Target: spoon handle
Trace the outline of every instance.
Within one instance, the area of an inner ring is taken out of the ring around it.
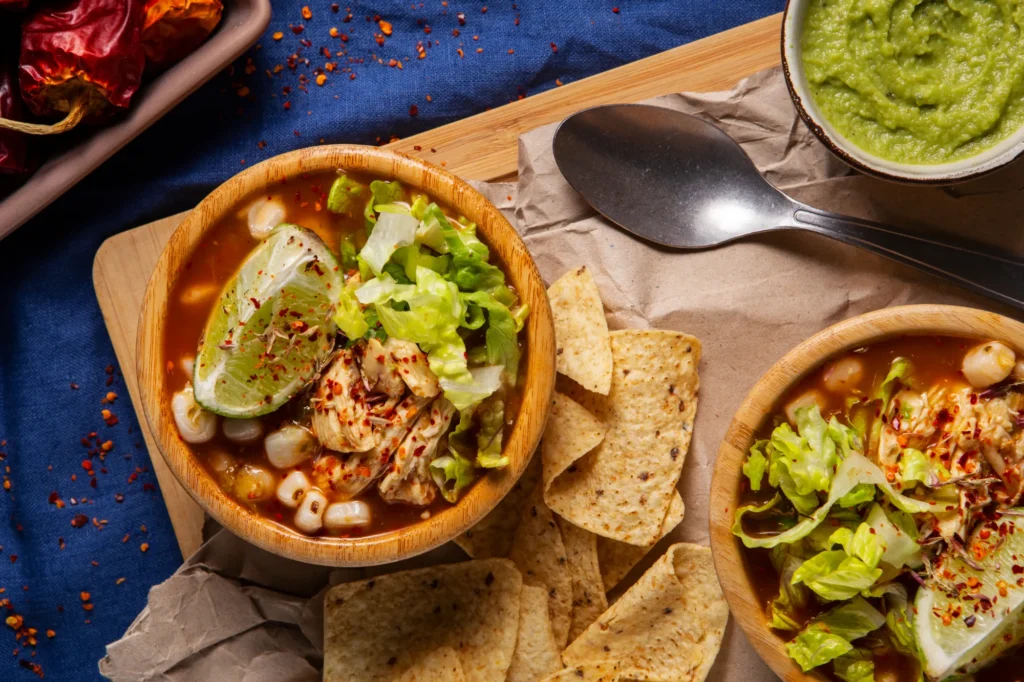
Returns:
[[[951,280],[966,288],[1001,301],[1020,309],[1024,309],[1024,260],[1010,253],[998,251],[980,243],[935,236],[917,235],[899,231],[891,226],[823,211],[794,202],[796,206],[791,227],[808,230],[867,250],[931,274]]]

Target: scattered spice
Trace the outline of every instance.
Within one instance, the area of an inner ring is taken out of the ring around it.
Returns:
[[[276,41],[280,41],[283,37],[284,36],[283,32],[279,31],[276,32],[272,34],[272,39]]]
[[[312,19],[312,12],[308,6],[304,6],[301,11],[302,16],[306,20]]]
[[[144,553],[148,551],[149,547],[149,543],[143,542],[140,547],[141,551]]]
[[[382,33],[386,36],[391,36],[393,32],[392,24],[382,19],[378,21],[378,25]]]

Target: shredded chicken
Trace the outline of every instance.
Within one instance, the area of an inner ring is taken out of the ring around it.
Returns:
[[[365,452],[375,447],[380,442],[369,416],[368,394],[364,385],[353,351],[342,349],[321,377],[311,401],[313,412],[311,428],[314,434],[324,447],[339,452]]]
[[[390,397],[402,397],[406,390],[406,385],[399,374],[396,363],[388,353],[385,346],[378,339],[372,338],[367,341],[365,345],[360,345],[361,365],[365,386],[368,390],[384,394]]]
[[[438,379],[429,366],[427,357],[415,343],[398,339],[391,337],[383,345],[383,349],[393,363],[401,378],[413,393],[422,397],[432,398],[438,395],[441,391]]]
[[[379,489],[383,499],[389,503],[402,502],[418,506],[427,506],[434,500],[437,490],[432,481],[429,466],[436,456],[438,445],[447,430],[456,411],[451,402],[443,398],[434,401],[429,411],[424,411],[398,448],[388,472],[380,482]]]
[[[314,465],[312,475],[313,484],[323,490],[330,490],[338,494],[338,499],[350,499],[363,491],[384,473],[392,457],[401,444],[407,433],[413,426],[423,409],[430,400],[410,394],[383,418],[388,423],[377,430],[378,445],[365,452],[356,452],[340,456],[332,454],[320,458]]]

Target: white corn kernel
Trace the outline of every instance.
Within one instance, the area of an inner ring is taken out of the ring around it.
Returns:
[[[276,497],[280,503],[289,508],[296,508],[305,494],[311,489],[311,484],[307,476],[302,471],[293,471],[280,481],[277,487]]]
[[[242,419],[226,418],[222,424],[222,430],[225,436],[231,441],[239,443],[251,443],[260,439],[263,434],[263,425],[261,421],[257,419]]]
[[[834,362],[825,370],[823,380],[826,389],[832,392],[839,393],[848,392],[857,386],[862,380],[864,376],[864,366],[860,359],[853,357],[844,357]]]
[[[247,216],[250,233],[253,238],[260,241],[266,238],[273,229],[285,221],[285,208],[279,201],[265,197],[255,201],[250,208]]]
[[[319,531],[323,525],[323,516],[327,506],[327,499],[319,489],[311,488],[302,498],[294,519],[295,526],[303,532],[312,535]]]
[[[986,388],[1000,382],[1008,377],[1016,364],[1016,357],[1014,351],[1001,342],[994,341],[979,345],[967,352],[962,361],[962,371],[965,377],[974,388]]]
[[[236,475],[234,487],[235,498],[244,503],[253,503],[265,501],[275,493],[275,481],[273,475],[263,468],[247,464],[240,468]]]
[[[173,395],[171,402],[171,408],[175,423],[182,438],[187,443],[198,444],[208,442],[216,435],[218,420],[218,416],[205,410],[196,403],[192,386],[189,382],[184,388]]]
[[[329,530],[342,530],[355,527],[364,527],[371,524],[371,511],[369,505],[362,501],[356,500],[343,501],[329,505],[324,513],[323,524]]]
[[[310,431],[300,426],[292,424],[270,433],[264,440],[264,447],[268,460],[276,467],[280,469],[287,469],[295,466],[315,455],[319,448],[319,443]]]
[[[796,425],[796,411],[801,408],[817,405],[821,410],[826,405],[826,401],[822,393],[814,388],[797,397],[788,404],[785,409],[785,413],[790,423]]]

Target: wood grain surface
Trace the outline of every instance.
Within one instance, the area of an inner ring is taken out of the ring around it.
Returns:
[[[775,364],[750,391],[730,424],[716,460],[709,501],[711,547],[718,577],[733,615],[760,656],[778,676],[787,682],[819,682],[826,678],[818,673],[804,673],[788,655],[784,639],[768,627],[764,606],[751,583],[742,558],[743,546],[730,530],[739,501],[742,467],[755,436],[771,417],[774,407],[791,387],[830,358],[847,351],[892,337],[910,334],[973,337],[983,340],[1003,340],[1020,352],[1024,347],[1024,324],[998,314],[970,308],[940,305],[913,305],[879,310],[843,321],[820,332],[791,351]]]
[[[599,104],[636,101],[671,92],[727,89],[744,77],[779,63],[779,31],[782,15],[775,15],[583,80],[390,144],[389,148],[420,157],[464,178],[491,181],[515,178],[519,134],[560,119],[580,109]],[[111,237],[98,250],[94,263],[94,285],[108,330],[150,452],[156,454],[157,446],[143,416],[135,371],[138,322],[146,285],[165,244],[188,212],[165,218]],[[190,556],[202,542],[203,511],[179,485],[161,457],[153,456],[153,465],[183,557]]]

